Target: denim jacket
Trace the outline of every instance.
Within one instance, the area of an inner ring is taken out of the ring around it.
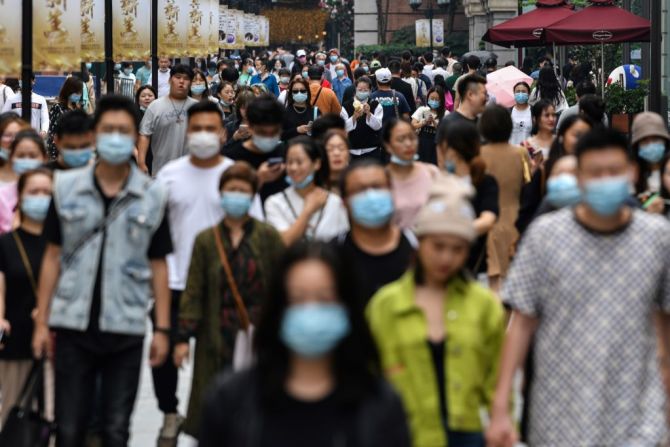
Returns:
[[[110,215],[122,200],[127,203],[121,205],[123,211],[107,225],[102,258],[101,303],[99,326],[101,331],[132,335],[144,335],[145,324],[152,274],[147,254],[153,234],[159,226],[164,216],[167,194],[163,187],[143,174],[133,164],[125,188],[114,198],[109,208]],[[62,238],[60,275],[51,305],[49,326],[83,331],[88,328],[93,294],[103,242],[103,231],[99,231],[73,254],[82,237],[104,220],[104,202],[94,182],[94,166],[66,171],[56,171],[54,186],[54,204],[60,221]],[[69,257],[67,266],[63,261]]]

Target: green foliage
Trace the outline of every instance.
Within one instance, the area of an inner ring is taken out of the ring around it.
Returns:
[[[415,25],[411,25],[404,27],[397,30],[393,33],[390,43],[391,45],[395,44],[402,45],[413,45],[416,40],[416,32]]]
[[[608,114],[623,114],[621,113],[634,114],[639,113],[644,111],[644,101],[648,94],[648,81],[640,81],[637,89],[626,90],[618,83],[611,84],[605,88],[605,100],[606,110]]]
[[[574,86],[568,87],[570,88],[565,89],[564,93],[566,97],[566,99],[569,105],[572,106],[577,103],[576,96],[576,90]]]

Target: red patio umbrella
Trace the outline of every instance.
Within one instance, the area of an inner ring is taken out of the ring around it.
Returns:
[[[601,44],[601,85],[604,85],[604,43],[636,42],[650,42],[651,28],[651,22],[614,5],[612,0],[590,0],[591,5],[558,22],[544,28],[543,41],[560,45],[581,44]]]
[[[482,40],[501,46],[508,47],[513,46],[518,47],[541,46],[546,43],[541,39],[542,35],[543,29],[574,14],[572,5],[567,4],[566,0],[538,0],[536,4],[537,9],[513,18],[490,28],[483,37]]]

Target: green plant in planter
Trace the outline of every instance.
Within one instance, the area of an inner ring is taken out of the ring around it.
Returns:
[[[605,88],[605,103],[607,113],[611,115],[620,114],[636,114],[644,111],[644,101],[648,94],[648,85],[649,81],[645,80],[639,82],[638,88],[629,90],[625,90],[619,83],[615,83],[611,84]]]

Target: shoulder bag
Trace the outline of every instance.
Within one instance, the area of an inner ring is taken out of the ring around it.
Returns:
[[[252,366],[254,362],[254,358],[252,345],[254,328],[250,321],[248,312],[240,294],[229,263],[226,255],[218,226],[212,229],[214,234],[217,251],[232,294],[234,299],[237,311],[240,327],[236,335],[235,344],[233,354],[233,369],[236,371],[245,370]]]

